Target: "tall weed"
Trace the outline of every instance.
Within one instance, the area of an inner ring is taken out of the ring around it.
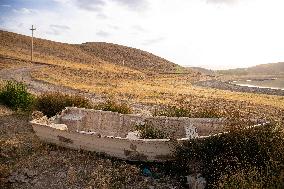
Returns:
[[[13,109],[14,110],[31,110],[33,106],[34,102],[34,96],[28,92],[26,86],[22,83],[15,82],[13,81],[7,81],[1,89],[0,94],[0,103],[1,103]]]

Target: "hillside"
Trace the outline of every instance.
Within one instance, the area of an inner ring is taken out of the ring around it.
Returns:
[[[280,62],[278,63],[273,63],[267,64],[263,64],[248,68],[247,70],[249,74],[262,74],[275,75],[284,74],[284,62]]]
[[[217,73],[212,70],[200,67],[187,67],[195,71],[202,73],[206,75],[213,76],[217,75]]]
[[[119,45],[104,43],[98,43],[96,42],[80,44],[70,44],[55,42],[43,39],[35,38],[34,41],[34,61],[53,62],[68,61],[68,62],[100,65],[103,63],[108,64],[121,65],[124,60],[124,66],[134,70],[145,73],[154,72],[152,73],[174,72],[182,70],[180,66],[147,52],[141,50]],[[29,60],[30,56],[30,37],[10,32],[0,30],[0,55],[26,59]]]
[[[284,75],[284,62],[278,62],[280,63],[276,63],[262,64],[247,68],[241,68],[225,70],[220,70],[217,72],[222,74],[229,75]]]
[[[124,46],[120,45],[102,42],[87,42],[89,43],[84,43],[79,46],[82,50],[88,54],[92,55],[101,59],[105,61],[120,65],[128,66],[128,67],[140,70],[146,70],[156,72],[176,72],[179,66],[169,61],[154,55],[148,52],[137,49]]]

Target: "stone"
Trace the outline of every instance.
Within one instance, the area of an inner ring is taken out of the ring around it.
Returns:
[[[139,131],[135,131],[133,132],[129,132],[126,137],[127,139],[134,140],[139,139]]]
[[[187,184],[189,185],[189,189],[205,189],[206,185],[206,181],[205,178],[202,177],[201,174],[196,174],[198,175],[193,174],[192,175],[186,176],[187,180]]]

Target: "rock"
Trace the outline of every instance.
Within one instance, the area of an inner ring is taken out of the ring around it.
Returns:
[[[34,184],[38,183],[38,179],[34,179],[29,183]]]
[[[77,179],[77,177],[75,169],[73,167],[69,167],[68,171],[67,172],[67,179],[70,184],[76,183],[75,182]]]
[[[27,176],[27,177],[31,178],[37,175],[37,172],[33,170],[30,170],[26,168],[24,168],[22,172],[22,174]]]
[[[15,178],[11,176],[8,178],[8,182],[12,183],[16,182]]]
[[[57,152],[55,151],[51,151],[49,152],[50,156],[52,156],[53,157],[57,155]]]
[[[61,178],[65,178],[66,177],[66,173],[64,172],[58,172],[57,175],[57,177]]]
[[[18,175],[17,175],[16,179],[15,177],[16,181],[23,183],[27,183],[29,181],[27,177],[28,176],[26,176],[22,174]]]
[[[192,175],[186,176],[187,180],[187,184],[189,185],[189,189],[204,189],[206,186],[206,182],[205,178],[202,177],[201,174],[196,174],[198,175],[193,174]]]
[[[135,140],[139,139],[139,131],[135,131],[133,132],[128,132],[127,136],[126,137],[126,138],[131,140]]]
[[[45,115],[40,111],[33,111],[32,114],[32,119],[34,120],[35,119],[39,119],[43,117]]]

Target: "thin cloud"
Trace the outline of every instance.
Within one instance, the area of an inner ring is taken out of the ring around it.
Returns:
[[[157,37],[159,38],[150,39],[143,42],[142,45],[152,45],[158,43],[159,43],[165,40],[165,37]]]
[[[65,25],[55,25],[53,24],[49,26],[54,29],[66,30],[70,30],[70,27]]]
[[[55,35],[59,35],[63,33],[68,31],[69,29],[70,31],[70,27],[65,25],[57,25],[54,24],[50,25],[50,30],[46,33],[48,34]]]
[[[76,0],[75,3],[79,8],[90,11],[101,11],[102,7],[104,7],[106,3],[105,2],[104,0]]]
[[[119,26],[115,25],[108,24],[110,25],[107,26],[111,29],[115,30],[119,30],[121,28]]]
[[[137,31],[142,32],[146,32],[146,30],[142,27],[138,25],[133,25],[132,28]]]
[[[99,13],[96,15],[98,19],[108,19],[108,16],[106,14],[102,13]]]
[[[88,11],[92,11],[101,12],[103,8],[108,4],[106,3],[116,3],[116,4],[128,7],[131,10],[141,10],[145,9],[148,5],[147,1],[145,0],[75,0],[75,6],[80,7],[78,8],[83,9]]]
[[[34,13],[38,12],[34,9],[22,8],[18,9],[13,9],[13,12],[23,14],[28,14]]]
[[[147,7],[147,2],[144,0],[110,0],[120,4],[124,5],[130,8],[138,9],[142,9]]]
[[[207,3],[216,4],[224,4],[231,5],[236,3],[240,0],[207,0]]]
[[[103,31],[99,31],[95,34],[101,37],[106,37],[110,36],[110,33]]]
[[[4,4],[2,5],[0,5],[1,7],[10,8],[11,6],[12,5]]]
[[[8,31],[9,30],[4,27],[1,27],[0,25],[0,30],[4,31]]]

